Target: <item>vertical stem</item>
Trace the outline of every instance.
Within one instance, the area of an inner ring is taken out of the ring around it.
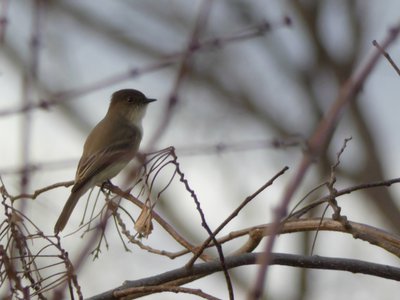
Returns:
[[[23,83],[23,91],[22,98],[23,106],[30,107],[32,100],[32,94],[34,85],[38,77],[40,40],[41,26],[41,21],[43,6],[43,0],[35,0],[32,10],[32,25],[31,36],[29,46],[30,51],[29,56],[28,67],[24,74]],[[32,114],[29,108],[23,116],[21,127],[21,154],[22,170],[20,186],[21,192],[23,194],[27,192],[29,185],[29,173],[30,153],[32,133]],[[24,200],[21,203],[21,210],[24,210]]]

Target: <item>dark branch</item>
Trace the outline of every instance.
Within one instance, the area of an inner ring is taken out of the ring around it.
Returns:
[[[271,258],[270,265],[281,265],[306,268],[345,271],[369,275],[393,280],[400,281],[400,268],[353,259],[334,258],[318,256],[307,256],[288,254],[272,253]],[[221,263],[218,261],[196,264],[190,269],[184,267],[180,268],[154,276],[132,281],[125,281],[123,285],[114,289],[87,299],[88,300],[106,300],[117,299],[114,295],[115,292],[120,292],[129,288],[148,286],[158,286],[178,281],[182,284],[188,281],[181,281],[187,278],[197,279],[222,270]],[[261,253],[248,253],[236,256],[225,257],[225,266],[230,269],[240,266],[258,264]]]

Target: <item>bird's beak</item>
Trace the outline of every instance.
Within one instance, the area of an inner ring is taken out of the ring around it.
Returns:
[[[147,98],[145,101],[146,104],[152,102],[157,101],[157,99],[151,98]]]

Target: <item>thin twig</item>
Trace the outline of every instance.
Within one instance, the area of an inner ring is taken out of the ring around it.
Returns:
[[[214,235],[206,221],[205,216],[201,208],[200,202],[197,197],[193,189],[191,189],[187,180],[184,175],[184,173],[180,170],[176,155],[173,148],[171,153],[174,157],[176,166],[176,171],[180,178],[180,180],[184,185],[186,189],[190,194],[195,203],[201,219],[202,223],[201,223],[207,232],[212,241],[213,241],[218,253],[220,262],[223,269],[228,288],[229,296],[232,300],[234,296],[233,291],[232,285],[229,274],[227,270],[224,266],[225,266],[224,257],[223,251],[221,246],[216,239]]]
[[[68,181],[60,182],[50,185],[40,189],[36,190],[31,194],[25,193],[26,194],[21,194],[14,196],[10,196],[10,199],[13,201],[20,199],[35,199],[41,194],[48,191],[61,187],[68,187],[74,184],[74,183],[73,179],[72,181]]]
[[[391,65],[400,77],[400,70],[396,63],[395,63],[391,57],[388,52],[383,49],[376,40],[373,40],[372,44],[376,47],[387,60]]]
[[[276,179],[281,176],[290,168],[285,167],[269,180],[255,192],[246,198],[239,206],[239,207],[234,210],[217,228],[212,234],[212,236],[210,236],[205,240],[201,246],[196,252],[196,253],[187,264],[186,267],[191,267],[196,260],[199,256],[209,244],[212,240],[212,237],[214,237],[234,218],[235,218],[244,207],[268,187],[271,186]]]
[[[158,214],[153,210],[152,209],[151,214],[153,219],[163,228],[181,245],[187,249],[194,253],[195,251],[195,246],[190,243],[182,236],[167,222]],[[138,199],[129,193],[124,191],[119,188],[115,186],[111,186],[113,187],[109,187],[112,192],[130,201],[139,207],[143,209],[144,203],[143,203]],[[206,259],[207,255],[203,258]]]
[[[178,294],[180,293],[185,294],[189,294],[197,296],[201,298],[212,300],[219,300],[221,299],[206,293],[199,289],[197,289],[182,287],[162,285],[158,285],[156,286],[152,286],[138,287],[130,288],[119,290],[114,292],[114,297],[118,298],[125,297],[132,297],[129,299],[134,299],[143,296],[151,294],[166,292],[170,292]]]
[[[346,188],[339,190],[337,190],[335,194],[337,198],[341,196],[349,194],[356,191],[373,188],[382,187],[388,187],[396,183],[400,183],[400,178],[394,178],[394,179],[379,181],[367,183],[364,183]],[[329,200],[331,196],[327,194],[327,196],[322,197],[310,204],[305,207],[291,213],[286,219],[299,218],[312,209],[324,203]]]

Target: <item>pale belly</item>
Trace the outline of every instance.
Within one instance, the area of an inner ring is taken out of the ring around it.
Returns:
[[[111,164],[111,165],[96,176],[96,184],[99,184],[111,179],[121,172],[123,168],[127,165],[128,162],[121,162],[119,163]]]

